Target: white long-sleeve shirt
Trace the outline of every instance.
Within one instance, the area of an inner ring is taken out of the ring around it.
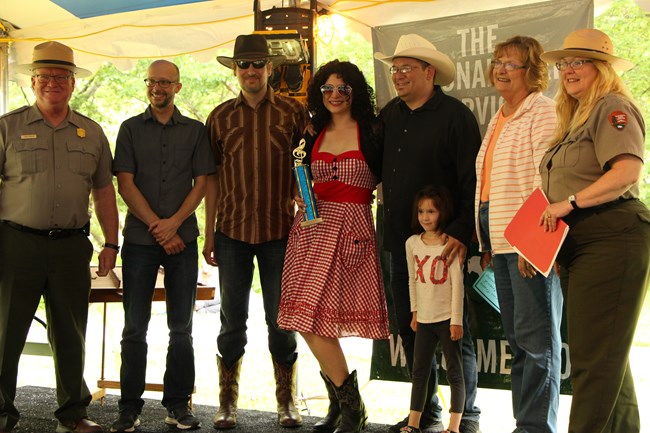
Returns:
[[[413,235],[405,242],[406,254],[409,277],[409,287],[411,308],[412,312],[417,311],[417,321],[421,323],[435,323],[450,319],[452,325],[463,325],[463,300],[464,292],[462,268],[460,262],[457,257],[450,265],[440,256],[445,245],[426,245],[422,240],[420,235]]]

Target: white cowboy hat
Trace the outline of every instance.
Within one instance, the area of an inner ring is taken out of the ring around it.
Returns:
[[[597,29],[579,29],[569,34],[564,40],[562,49],[549,51],[542,54],[541,59],[548,63],[554,63],[565,57],[584,57],[609,62],[616,71],[625,71],[630,69],[635,66],[632,62],[614,55],[614,47],[612,42],[608,35]]]
[[[32,70],[40,68],[58,68],[67,70],[73,72],[78,77],[86,77],[92,75],[91,71],[76,66],[74,62],[74,54],[71,48],[65,45],[55,41],[50,41],[36,45],[33,50],[32,63],[28,64],[16,65],[16,72],[28,75],[32,75]]]
[[[408,34],[400,37],[393,55],[387,55],[377,51],[374,55],[375,59],[379,60],[387,65],[392,66],[394,58],[403,57],[414,58],[430,64],[435,68],[435,83],[444,86],[454,81],[456,74],[456,69],[455,65],[449,57],[436,49],[435,45],[424,38],[416,34]]]

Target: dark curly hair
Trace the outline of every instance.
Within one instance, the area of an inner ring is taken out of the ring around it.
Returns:
[[[355,64],[345,61],[333,60],[321,66],[312,79],[308,87],[308,92],[307,103],[308,109],[312,116],[311,123],[316,131],[322,130],[329,122],[331,118],[331,114],[324,105],[320,88],[327,80],[333,74],[337,76],[345,83],[352,87],[352,94],[351,115],[359,124],[364,125],[373,121],[376,117],[376,106],[374,93],[373,89],[369,86],[363,74]]]

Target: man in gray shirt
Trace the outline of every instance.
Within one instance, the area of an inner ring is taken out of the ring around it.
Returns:
[[[177,65],[164,60],[157,60],[150,65],[145,83],[150,104],[144,113],[126,120],[119,131],[113,168],[118,180],[118,190],[129,208],[123,233],[125,241],[122,253],[125,324],[122,336],[121,394],[119,418],[112,425],[111,432],[131,431],[140,424],[139,415],[144,404],[142,397],[145,386],[147,347],[146,335],[151,314],[151,303],[159,268],[164,267],[168,327],[170,331],[162,404],[167,408],[166,423],[181,429],[199,429],[200,423],[189,408],[189,400],[194,387],[195,373],[192,337],[192,323],[198,275],[197,221],[194,212],[205,194],[207,176],[215,170],[205,128],[201,122],[183,116],[174,105],[174,97],[181,89],[180,74]]]

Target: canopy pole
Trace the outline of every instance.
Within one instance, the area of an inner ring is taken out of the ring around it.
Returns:
[[[0,21],[0,40],[4,40],[0,44],[0,115],[5,114],[7,111],[9,94],[8,96],[8,74],[9,52],[9,42],[6,42],[9,36],[6,29]]]

